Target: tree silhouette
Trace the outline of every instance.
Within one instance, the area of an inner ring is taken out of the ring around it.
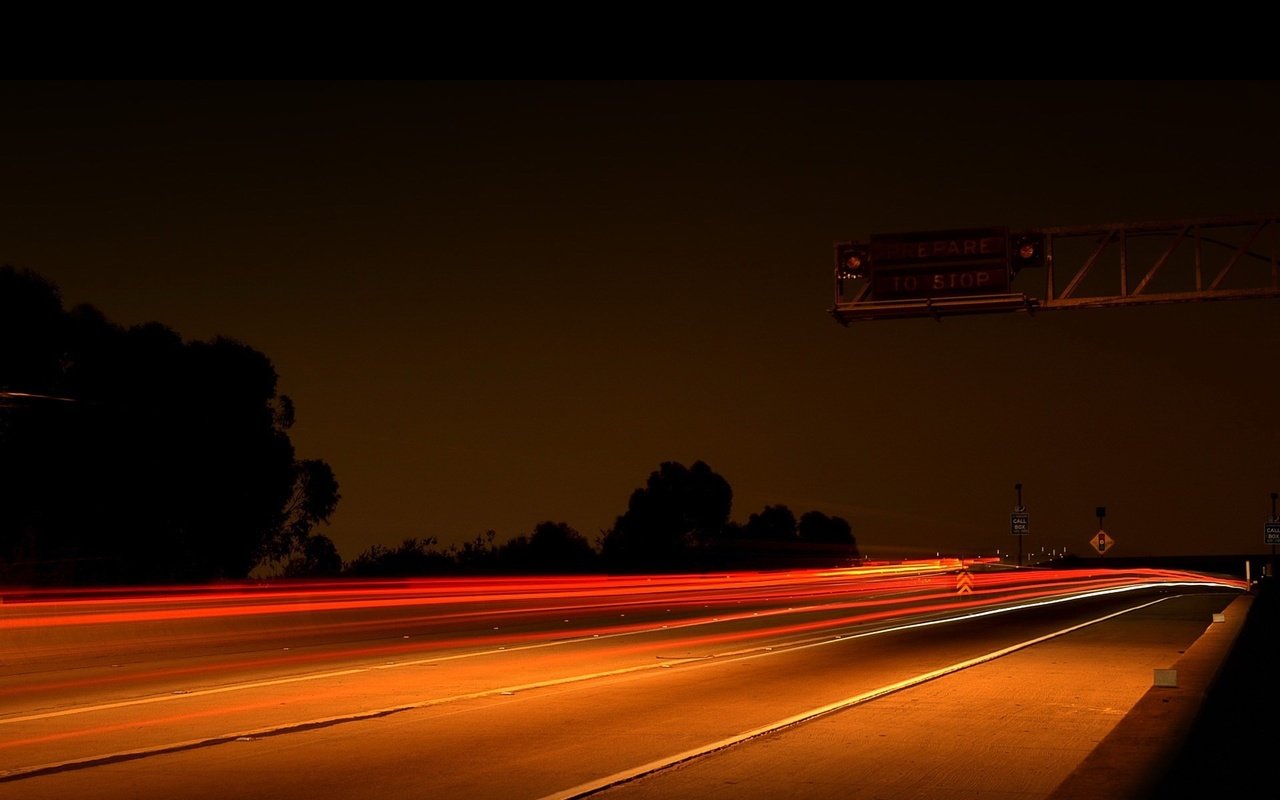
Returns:
[[[503,548],[501,561],[514,570],[544,573],[588,573],[597,567],[598,555],[587,539],[566,523],[545,521],[536,525],[531,535],[516,537]]]
[[[450,547],[451,556],[461,572],[476,573],[495,572],[500,570],[501,548],[495,544],[496,532],[490,529],[457,547]]]
[[[323,578],[339,576],[342,572],[344,565],[336,546],[330,538],[322,534],[311,534],[303,539],[298,551],[283,568],[283,576],[294,578]]]
[[[310,459],[293,463],[293,486],[289,500],[281,512],[282,522],[272,530],[271,535],[263,543],[261,561],[272,565],[284,561],[292,564],[300,560],[305,564],[310,564],[318,546],[323,551],[323,542],[333,543],[323,536],[312,532],[317,525],[328,520],[335,510],[340,497],[337,481],[329,465],[322,460]],[[283,396],[281,406],[285,411],[277,413],[278,424],[286,428],[284,420],[292,419],[292,403],[287,396]]]
[[[770,541],[792,541],[797,539],[797,523],[793,512],[784,504],[774,506],[765,506],[761,513],[752,513],[741,530],[741,535],[745,538]]]
[[[65,348],[67,326],[59,291],[53,284],[30,270],[19,270],[6,266],[0,268],[0,341],[4,346],[0,347],[0,391],[29,393],[45,392],[57,387],[61,373],[60,360]]]
[[[728,521],[732,503],[732,489],[726,480],[700,460],[688,468],[677,462],[665,462],[649,476],[646,486],[633,492],[626,511],[603,537],[602,546],[606,561],[612,569],[628,571],[649,569],[660,570],[686,568],[706,563],[707,549]]]
[[[306,538],[318,523],[327,522],[338,502],[337,482],[323,461],[297,461],[287,431],[293,404],[277,393],[277,374],[267,356],[231,338],[186,342],[170,328],[154,322],[123,329],[88,305],[63,312],[56,287],[29,272],[4,267],[0,269],[0,310],[25,309],[0,325],[0,390],[72,398],[68,401],[9,403],[0,408],[0,569],[9,580],[89,582],[205,581],[220,578],[243,578],[262,559],[305,553]]]
[[[403,577],[440,574],[447,574],[453,570],[454,560],[448,552],[438,549],[436,537],[406,539],[394,549],[375,544],[357,556],[346,568],[345,573],[353,576],[364,577]]]
[[[811,544],[815,549],[824,550],[834,562],[842,562],[860,558],[860,552],[848,521],[838,516],[831,517],[817,511],[810,511],[801,516],[797,530],[800,540]]]
[[[841,517],[830,517],[818,511],[811,511],[806,513],[800,518],[798,526],[798,534],[801,539],[809,542],[847,545],[856,548],[856,542],[849,523]]]
[[[719,563],[726,567],[761,569],[795,568],[849,565],[859,554],[848,522],[839,517],[830,517],[818,511],[805,512],[798,521],[786,505],[765,506],[761,512],[751,514],[745,524],[727,524]]]

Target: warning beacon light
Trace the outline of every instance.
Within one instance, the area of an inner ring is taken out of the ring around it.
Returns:
[[[1024,267],[1039,267],[1044,265],[1045,257],[1045,236],[1041,234],[1016,234],[1011,237],[1010,245],[1011,263],[1015,271]]]
[[[842,243],[836,245],[835,251],[836,257],[836,273],[841,278],[857,278],[866,274],[869,264],[869,248],[866,244],[858,243]]]

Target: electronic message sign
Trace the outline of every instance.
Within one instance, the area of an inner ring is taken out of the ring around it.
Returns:
[[[1003,294],[1010,292],[1011,277],[1008,228],[983,228],[977,229],[873,235],[870,239],[868,253],[871,296],[876,300],[929,298],[966,295]]]

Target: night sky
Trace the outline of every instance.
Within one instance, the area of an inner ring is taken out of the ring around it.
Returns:
[[[160,320],[189,340],[229,335],[266,353],[298,410],[291,434],[299,458],[324,458],[335,470],[343,498],[327,532],[347,560],[373,544],[434,535],[446,547],[493,528],[502,542],[545,520],[564,521],[594,540],[662,461],[704,461],[733,485],[735,521],[774,503],[846,517],[866,554],[992,554],[1017,548],[1008,523],[1018,481],[1032,520],[1027,552],[1064,547],[1087,555],[1100,504],[1118,555],[1268,552],[1261,530],[1280,482],[1280,299],[839,324],[832,317],[832,244],[877,233],[996,226],[1017,228],[1272,214],[1280,210],[1280,82],[464,82],[0,83],[0,262],[35,271],[60,287],[66,307],[88,302],[122,325]]]

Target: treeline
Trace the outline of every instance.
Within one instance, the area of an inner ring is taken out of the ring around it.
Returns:
[[[269,358],[252,347],[227,337],[188,342],[160,322],[122,327],[88,304],[65,309],[58,288],[32,271],[0,266],[0,584],[185,583],[244,578],[252,574],[295,576],[388,576],[473,573],[574,573],[770,568],[844,564],[859,556],[848,522],[813,511],[797,516],[785,506],[767,506],[740,524],[731,522],[732,491],[728,482],[704,463],[662,463],[631,496],[626,510],[592,542],[564,522],[545,521],[503,543],[491,530],[460,546],[441,547],[435,538],[413,538],[394,546],[374,546],[345,563],[331,539],[318,530],[333,516],[340,499],[338,480],[326,461],[297,456],[288,434],[296,416],[293,401],[277,391],[278,376]]]
[[[334,550],[332,542],[314,531],[331,517],[340,498],[335,474],[323,460],[297,458],[288,432],[294,420],[293,402],[277,392],[277,374],[267,356],[232,338],[188,342],[159,322],[122,328],[89,304],[65,310],[57,287],[34,272],[0,266],[0,582],[72,584],[195,582],[244,577],[259,564],[280,564]]]
[[[860,555],[848,521],[811,510],[798,517],[785,505],[766,506],[741,524],[730,521],[732,490],[729,483],[701,460],[690,467],[668,461],[651,473],[645,486],[633,491],[626,511],[593,543],[565,522],[542,521],[530,532],[500,544],[493,530],[459,546],[441,547],[434,537],[409,539],[394,547],[374,545],[345,565],[331,556],[327,562],[296,560],[286,566],[286,575],[383,577],[437,574],[643,572],[794,568],[849,565]]]

